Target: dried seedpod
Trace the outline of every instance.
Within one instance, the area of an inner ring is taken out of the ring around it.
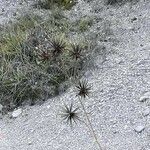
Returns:
[[[70,51],[70,55],[73,59],[77,60],[81,58],[82,56],[81,52],[82,54],[82,49],[80,45],[76,44],[72,44],[71,46],[72,50]]]
[[[89,96],[90,91],[91,89],[91,85],[90,87],[87,81],[88,80],[82,80],[84,81],[79,81],[78,85],[76,85],[76,87],[78,91],[77,96],[80,96],[84,98],[87,96]]]
[[[74,109],[73,110],[73,105],[72,102],[70,106],[65,105],[62,109],[62,113],[60,114],[63,120],[64,120],[69,124],[72,126],[73,122],[75,123],[77,123],[75,122],[80,120],[79,117],[79,112],[76,111],[79,109],[78,107]]]
[[[53,56],[57,56],[61,54],[62,52],[63,54],[63,52],[66,48],[66,43],[62,40],[54,38],[50,43],[50,44],[52,48],[52,50]]]

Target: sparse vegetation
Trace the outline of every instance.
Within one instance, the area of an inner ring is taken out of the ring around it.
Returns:
[[[68,19],[63,16],[63,13],[54,11],[48,20],[42,21],[41,17],[34,15],[27,15],[17,20],[19,21],[7,28],[1,33],[0,44],[0,81],[1,88],[0,89],[0,93],[2,96],[0,104],[6,106],[8,111],[13,109],[29,101],[30,105],[34,105],[37,101],[44,100],[52,96],[59,94],[59,85],[70,78],[76,78],[79,76],[83,66],[83,62],[85,49],[84,42],[81,44],[76,42],[76,44],[68,39],[67,35],[71,29],[69,23]]]
[[[88,30],[90,26],[91,27],[93,23],[93,20],[90,18],[83,18],[85,19],[80,19],[77,23],[77,25],[79,29],[80,32],[84,32]]]
[[[3,32],[1,33],[0,42],[0,93],[1,97],[0,102],[6,108],[6,112],[2,112],[5,113],[27,103],[33,105],[38,101],[44,101],[50,97],[54,96],[59,94],[59,88],[60,84],[73,78],[79,80],[84,64],[86,64],[87,56],[88,52],[86,50],[88,47],[88,43],[84,43],[80,38],[80,43],[70,40],[68,33],[72,32],[76,32],[80,34],[87,31],[92,24],[93,20],[89,18],[82,18],[76,21],[71,23],[63,14],[60,10],[50,8],[55,5],[64,9],[70,9],[76,2],[73,0],[48,0],[42,1],[40,0],[35,6],[44,9],[51,9],[51,14],[47,20],[42,20],[42,18],[36,15],[26,15],[18,19],[18,22],[14,24]],[[83,102],[89,95],[91,91],[91,87],[86,80],[82,80],[77,83],[76,88],[77,91],[76,96],[78,96],[79,102],[83,111],[87,122],[82,121],[87,125],[93,136],[100,150],[103,150],[98,140],[94,130]],[[81,121],[79,115],[78,111],[79,107],[73,108],[72,102],[71,105],[62,107],[61,118],[71,125],[71,126],[78,121]]]
[[[53,9],[51,8],[55,6],[58,7],[65,9],[69,9],[73,7],[77,2],[76,0],[39,0],[37,4],[34,6],[37,7],[44,9]]]
[[[137,0],[107,0],[106,3],[107,5],[111,5],[120,4],[118,5],[122,4],[126,4],[124,3],[129,2],[135,3],[139,1]]]

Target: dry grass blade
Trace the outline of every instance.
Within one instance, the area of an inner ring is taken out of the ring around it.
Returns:
[[[44,61],[48,61],[50,58],[50,53],[47,51],[42,51],[39,55],[40,60],[43,62]]]

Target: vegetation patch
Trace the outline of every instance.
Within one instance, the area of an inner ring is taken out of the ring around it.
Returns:
[[[69,10],[70,9],[78,2],[75,0],[39,0],[37,4],[34,5],[35,7],[45,9],[51,9],[55,6],[61,8]]]
[[[129,2],[133,3],[133,4],[138,2],[140,0],[107,0],[106,3],[108,5],[113,5],[117,4],[121,5],[127,3],[125,2]]]
[[[6,28],[1,32],[0,43],[0,93],[1,97],[0,102],[6,109],[8,111],[12,110],[17,107],[25,104],[30,102],[30,105],[34,105],[38,101],[45,100],[52,96],[59,94],[59,88],[60,84],[67,80],[79,78],[84,63],[85,57],[87,53],[87,44],[82,38],[80,42],[70,41],[68,34],[71,29],[68,19],[61,14],[63,13],[53,12],[48,20],[44,21],[39,16],[28,15],[21,18],[14,24],[10,27]]]

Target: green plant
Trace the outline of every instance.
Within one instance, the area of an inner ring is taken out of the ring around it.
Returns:
[[[55,57],[59,55],[65,51],[66,49],[66,43],[62,40],[57,38],[53,38],[55,39],[51,40],[50,44],[52,49],[53,56],[55,56]]]
[[[67,10],[72,8],[76,3],[76,1],[74,0],[46,0],[42,1],[44,0],[39,0],[37,4],[36,3],[35,7],[39,7],[43,9],[53,9],[51,8],[55,6],[60,7],[64,9],[68,9]]]
[[[42,18],[37,15],[29,14],[27,14],[19,18],[18,19],[16,23],[17,24],[12,25],[15,27],[13,28],[18,28],[22,31],[25,31],[30,29],[36,26],[36,25],[41,19]]]
[[[0,53],[1,53],[3,52],[8,54],[9,53],[15,53],[19,50],[15,48],[17,47],[17,46],[25,40],[25,33],[23,33],[19,30],[18,30],[15,32],[8,33],[6,34],[1,36],[0,41]]]
[[[85,62],[85,57],[84,53],[86,50],[85,45],[87,45],[83,39],[80,39],[80,43],[76,42],[70,40],[70,35],[72,24],[69,19],[64,16],[63,12],[58,9],[52,9],[51,13],[47,19],[42,19],[42,17],[30,13],[26,15],[19,18],[16,22],[5,28],[4,32],[0,32],[0,87],[0,94],[3,97],[0,99],[0,103],[7,107],[8,111],[13,109],[29,101],[32,106],[38,101],[47,99],[52,96],[59,94],[59,90],[60,84],[62,84],[66,81],[72,81],[78,79],[82,74],[83,65]],[[65,3],[69,3],[69,1],[62,1]]]
[[[21,39],[17,43],[11,42],[13,46],[9,46],[9,49],[4,49],[5,45],[7,46],[10,44],[8,38],[4,38],[1,43],[0,56],[1,54],[0,61],[0,83],[1,87],[0,89],[0,93],[3,97],[0,103],[12,109],[17,107],[23,104],[27,101],[30,101],[32,106],[33,105],[41,99],[46,99],[51,96],[58,94],[59,85],[70,78],[72,78],[80,73],[81,66],[79,70],[80,63],[82,59],[79,61],[72,60],[69,49],[70,49],[72,44],[68,41],[67,37],[63,36],[63,38],[57,34],[57,36],[50,36],[52,32],[47,32],[47,29],[39,26],[36,26],[26,31],[19,30],[19,26],[17,29],[22,32],[20,33],[26,34],[25,38]],[[19,32],[15,32],[19,40],[22,35],[23,34],[17,34]],[[71,68],[75,68],[74,73],[70,73]],[[11,33],[15,35],[15,33]],[[12,41],[14,40],[12,37]],[[6,35],[2,36],[5,37]]]
[[[88,30],[89,28],[90,27],[91,27],[93,23],[92,19],[88,18],[83,18],[85,19],[80,19],[77,24],[78,24],[79,31],[84,32]]]

